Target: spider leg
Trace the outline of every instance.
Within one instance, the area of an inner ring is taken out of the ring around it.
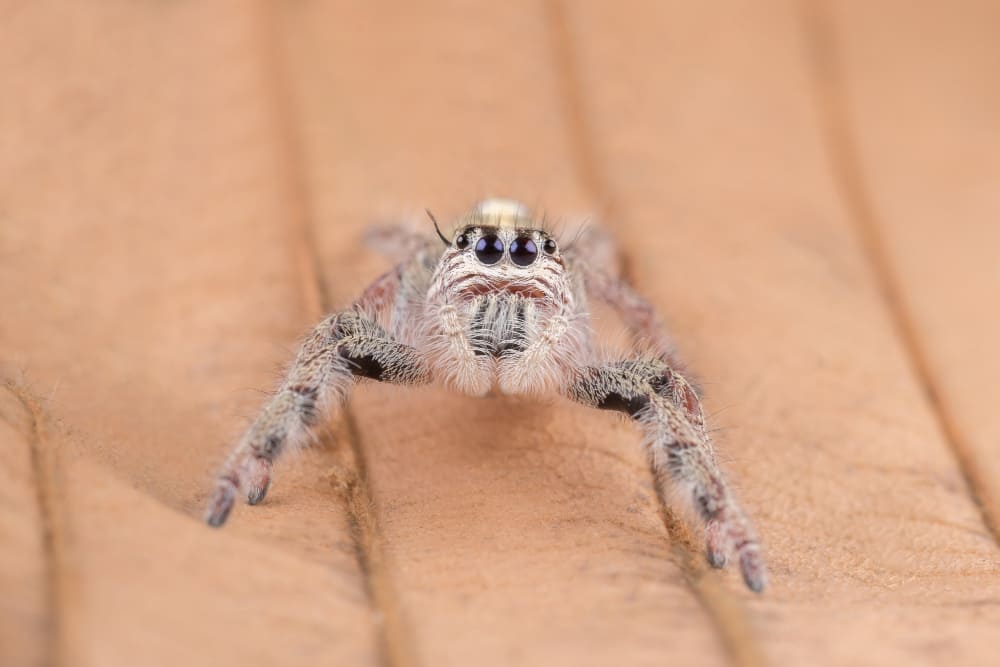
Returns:
[[[426,366],[415,349],[396,341],[376,323],[354,309],[329,316],[309,334],[281,385],[268,401],[229,457],[219,474],[205,513],[206,523],[218,527],[226,521],[239,491],[246,492],[249,504],[257,504],[264,499],[269,485],[273,461],[288,447],[302,444],[308,439],[325,413],[345,400],[357,378],[362,377],[402,384],[416,384],[428,381]]]
[[[398,294],[406,266],[401,264],[396,266],[382,274],[368,285],[357,300],[352,305],[353,309],[376,321],[379,317],[388,314],[397,301]]]
[[[682,361],[678,358],[675,345],[667,331],[666,325],[658,315],[652,304],[634,290],[624,278],[610,275],[592,267],[585,272],[585,280],[588,294],[611,306],[623,321],[635,340],[651,347],[652,351],[661,359],[674,367],[683,367]]]
[[[717,462],[701,416],[702,412],[696,395],[681,375],[659,360],[628,360],[583,368],[569,390],[569,397],[591,407],[621,411],[629,415],[637,424],[645,438],[653,470],[658,484],[663,488],[669,478],[690,492],[690,500],[705,525],[708,562],[715,567],[724,566],[730,553],[734,553],[739,562],[742,575],[748,587],[759,593],[766,585],[766,570],[753,529],[729,490]]]
[[[367,245],[393,262],[405,263],[419,253],[436,244],[440,248],[440,242],[435,240],[429,240],[425,234],[402,224],[396,223],[374,225],[367,230],[364,239]]]
[[[588,295],[612,307],[623,321],[635,340],[650,347],[657,356],[675,368],[683,368],[683,364],[677,356],[676,348],[663,321],[657,314],[651,303],[633,289],[623,274],[622,256],[613,238],[599,227],[588,227],[572,242],[566,253],[572,259],[574,268],[582,274]]]

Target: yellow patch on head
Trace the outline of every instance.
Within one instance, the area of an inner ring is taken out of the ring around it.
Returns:
[[[474,216],[502,228],[522,227],[530,224],[532,218],[530,210],[522,203],[512,199],[490,198],[478,203],[474,211]]]

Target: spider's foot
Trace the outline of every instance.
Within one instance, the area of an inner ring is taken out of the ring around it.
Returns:
[[[753,591],[759,593],[763,591],[767,584],[767,571],[760,553],[758,545],[754,542],[750,542],[740,546],[738,549],[740,567],[743,578],[747,586]]]
[[[218,482],[209,500],[204,517],[207,524],[213,527],[219,527],[225,523],[233,506],[237,487],[236,481],[231,477],[220,477]]]
[[[270,476],[272,465],[270,461],[261,457],[254,457],[248,465],[248,486],[247,502],[251,505],[255,505],[263,501],[267,493],[270,483]]]
[[[251,487],[248,493],[247,498],[248,504],[253,505],[260,503],[265,497],[269,486],[269,482],[266,482],[262,487]]]
[[[739,512],[735,511],[728,519],[726,517],[709,519],[705,527],[706,553],[708,562],[712,567],[721,568],[727,565],[730,556],[734,555],[745,583],[752,591],[759,593],[767,586],[767,570],[760,552],[760,547],[748,524]]]
[[[715,568],[721,568],[725,567],[728,561],[728,546],[724,531],[721,522],[712,520],[708,523],[705,530],[706,540],[706,553],[707,559],[710,565]]]

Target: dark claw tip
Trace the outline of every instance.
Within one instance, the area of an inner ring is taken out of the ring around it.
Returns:
[[[221,527],[226,521],[231,509],[231,505],[218,509],[208,511],[205,516],[205,522],[210,526],[214,528]]]
[[[754,550],[741,555],[741,569],[744,581],[749,589],[757,593],[763,592],[767,585],[767,574],[765,566],[759,556]]]
[[[724,568],[729,560],[727,556],[724,552],[708,549],[706,554],[708,563],[714,568]]]
[[[215,527],[219,527],[223,525],[228,517],[233,505],[233,490],[231,486],[223,484],[217,487],[210,500],[204,518],[205,522],[210,526]]]
[[[746,584],[753,592],[758,593],[763,592],[767,585],[766,576],[753,577],[745,576],[744,580]]]
[[[264,486],[250,489],[247,496],[247,502],[251,505],[255,505],[263,501],[268,491],[269,484],[265,484]]]

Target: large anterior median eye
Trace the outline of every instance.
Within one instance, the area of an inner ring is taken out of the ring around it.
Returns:
[[[481,262],[485,264],[493,264],[497,262],[502,258],[504,250],[503,242],[494,234],[489,234],[480,238],[477,242],[475,248],[476,255]]]
[[[518,237],[510,244],[510,256],[513,262],[520,266],[527,266],[534,262],[537,256],[538,252],[536,245],[532,239],[528,237]]]

